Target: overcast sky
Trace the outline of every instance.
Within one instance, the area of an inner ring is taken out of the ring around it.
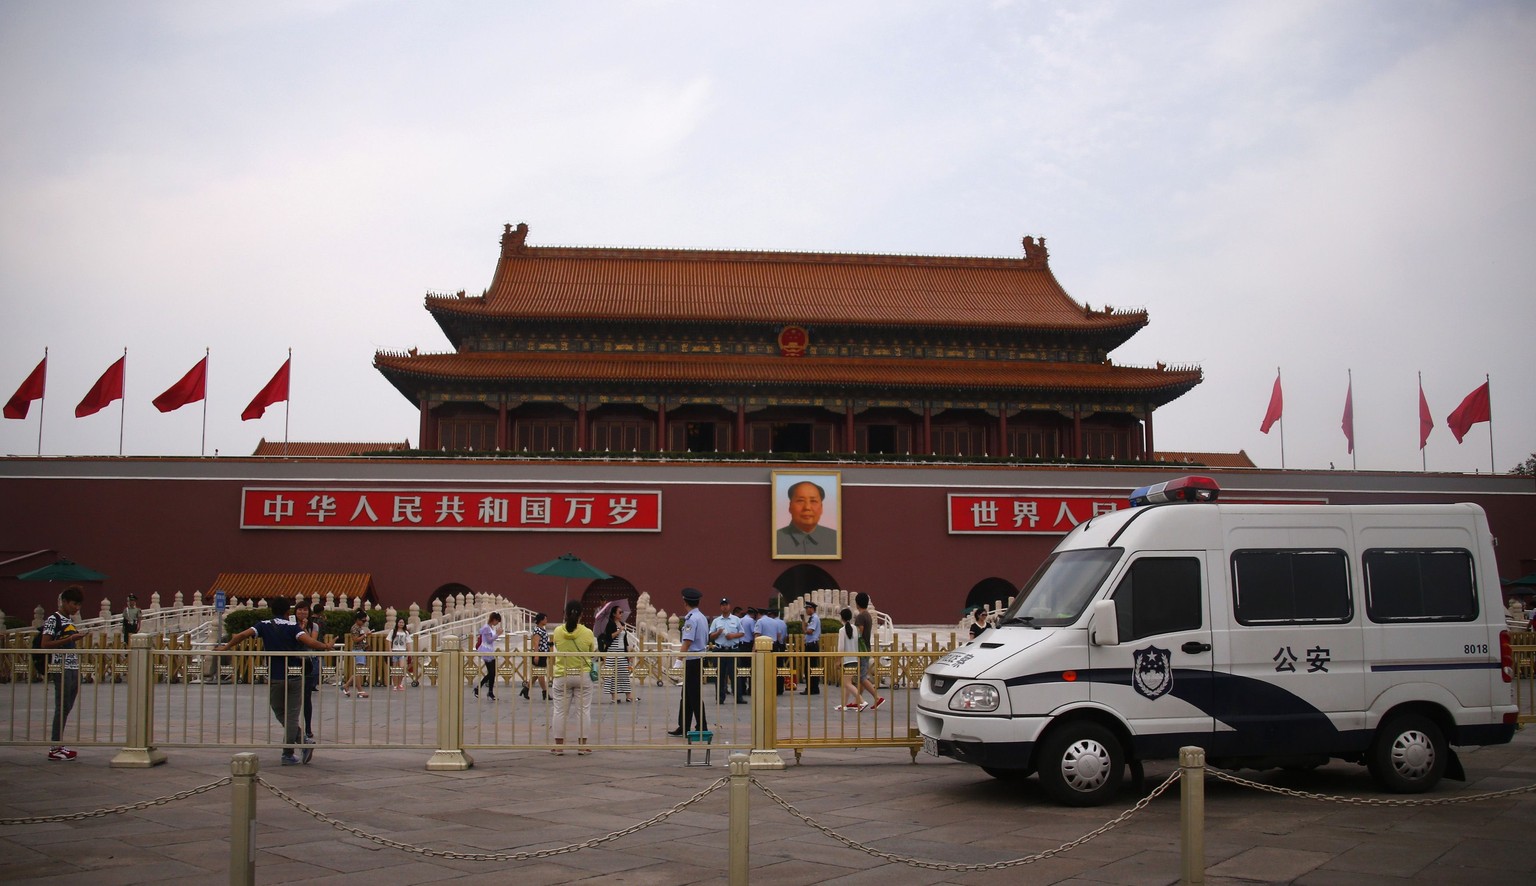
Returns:
[[[1418,471],[1417,372],[1437,423],[1426,451],[1429,470],[1489,471],[1489,424],[1477,425],[1459,446],[1443,423],[1459,401],[1491,375],[1495,466],[1503,473],[1536,449],[1531,347],[1536,312],[1536,4],[1521,2],[790,2],[770,3],[24,2],[0,0],[0,400],[8,398],[50,347],[42,454],[117,454],[119,406],[77,420],[73,407],[127,347],[126,454],[197,455],[204,410],[197,404],[163,415],[149,403],[212,348],[207,452],[241,456],[284,433],[284,407],[243,423],[238,414],[293,350],[291,440],[417,441],[418,412],[370,366],[375,349],[448,349],[421,302],[426,291],[482,291],[490,282],[503,223],[528,222],[531,245],[607,245],[1018,256],[1023,234],[1047,236],[1055,276],[1080,303],[1147,308],[1151,324],[1111,356],[1120,364],[1200,364],[1206,382],[1155,415],[1158,449],[1245,451],[1262,467],[1281,465],[1281,429],[1259,433],[1277,367],[1284,373],[1286,467],[1350,466],[1340,421],[1351,368],[1359,468]],[[0,420],[0,454],[37,451],[38,404],[26,420]]]

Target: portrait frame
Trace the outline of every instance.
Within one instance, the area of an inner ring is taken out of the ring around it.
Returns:
[[[772,472],[770,487],[771,495],[770,549],[773,560],[841,560],[844,518],[840,471],[787,470]],[[820,487],[823,493],[820,516],[810,537],[795,535],[792,529],[790,490],[804,483],[810,483]],[[819,552],[824,545],[826,553]]]

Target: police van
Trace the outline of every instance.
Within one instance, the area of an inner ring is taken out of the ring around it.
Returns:
[[[1332,757],[1362,763],[1386,789],[1404,794],[1430,790],[1442,777],[1465,778],[1451,747],[1507,743],[1516,728],[1512,657],[1487,519],[1475,504],[1353,506],[1217,503],[1220,489],[1209,477],[1189,477],[1138,489],[1129,507],[1076,526],[1053,551],[993,628],[929,666],[922,683],[917,721],[927,752],[977,765],[1000,779],[1038,773],[1043,790],[1060,802],[1080,807],[1107,802],[1117,791],[1127,767],[1139,773],[1142,760],[1176,757],[1181,745],[1203,746],[1210,764],[1230,769],[1320,765]]]

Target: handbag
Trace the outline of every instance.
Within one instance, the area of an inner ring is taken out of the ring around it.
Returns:
[[[591,681],[596,682],[599,678],[599,661],[595,656],[590,660],[589,675]]]

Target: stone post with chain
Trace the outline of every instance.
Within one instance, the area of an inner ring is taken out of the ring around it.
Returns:
[[[1181,844],[1181,884],[1203,884],[1205,871],[1203,841],[1204,813],[1205,754],[1202,748],[1190,746],[1180,748],[1179,759],[1181,770],[1180,778]]]
[[[254,850],[256,819],[256,789],[255,780],[260,767],[256,753],[245,752],[234,755],[231,762],[231,794],[232,800],[229,881],[232,886],[255,886]]]

